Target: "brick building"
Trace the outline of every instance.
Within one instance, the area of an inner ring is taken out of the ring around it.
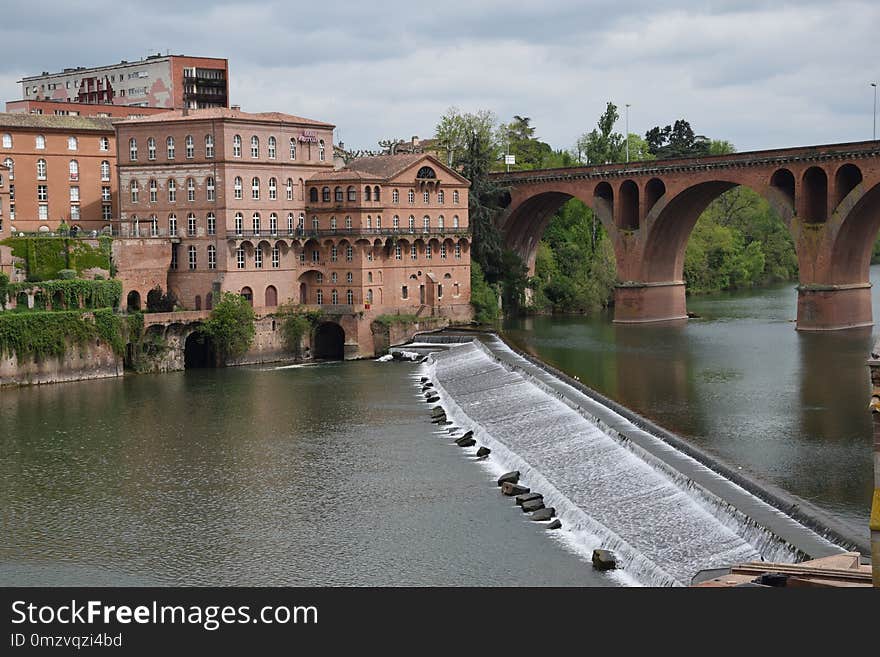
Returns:
[[[9,205],[9,186],[8,181],[9,169],[0,163],[0,240],[9,235],[8,217]]]
[[[0,164],[7,168],[4,177],[8,196],[3,205],[4,230],[25,232],[54,231],[62,221],[85,230],[98,230],[110,225],[111,218],[116,216],[115,133],[111,119],[27,114],[0,114]]]
[[[155,54],[138,61],[123,60],[119,63],[95,67],[70,67],[56,73],[45,71],[39,75],[25,77],[20,82],[22,86],[22,101],[54,100],[76,103],[99,104],[162,108],[203,108],[228,106],[229,92],[228,59]]]
[[[174,112],[117,123],[119,175],[121,191],[119,231],[123,237],[171,242],[167,283],[186,309],[209,309],[220,291],[231,291],[248,297],[256,307],[271,308],[289,300],[361,318],[368,334],[372,317],[392,312],[465,318],[470,316],[470,244],[467,212],[469,183],[427,153],[362,158],[337,171],[332,163],[334,125],[279,113],[250,114],[229,108]],[[130,305],[141,304],[149,288],[126,279],[126,271],[119,269]]]
[[[6,113],[23,113],[62,116],[77,116],[103,118],[132,119],[168,111],[166,108],[140,107],[102,103],[82,103],[63,100],[17,100],[6,102]]]

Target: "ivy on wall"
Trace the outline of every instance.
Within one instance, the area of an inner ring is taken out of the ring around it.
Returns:
[[[125,343],[122,333],[122,319],[108,307],[88,313],[76,311],[13,313],[0,313],[0,355],[7,356],[15,355],[19,363],[32,359],[39,361],[54,357],[62,357],[71,346],[82,347],[91,340],[98,339],[111,346],[116,355],[123,355]]]
[[[23,258],[29,281],[40,281],[58,278],[58,272],[64,269],[71,269],[79,273],[86,269],[97,268],[111,271],[111,250],[112,238],[105,236],[99,237],[97,248],[82,240],[55,236],[28,236],[26,237],[12,237],[2,241],[1,244],[11,247],[13,256]]]
[[[19,283],[6,283],[0,278],[0,301],[16,298],[19,293],[33,290],[35,294],[35,305],[37,309],[45,309],[49,303],[54,310],[64,309],[68,310],[81,309],[117,308],[121,300],[122,284],[120,280],[86,280],[82,279],[62,280],[49,280],[38,283],[27,282]]]

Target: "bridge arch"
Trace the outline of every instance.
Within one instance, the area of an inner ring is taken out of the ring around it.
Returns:
[[[345,331],[337,322],[325,321],[320,324],[315,328],[313,356],[318,359],[339,360],[344,360]]]
[[[637,184],[631,180],[626,180],[620,185],[619,192],[619,206],[617,216],[615,217],[618,228],[628,231],[634,231],[639,229],[639,189]]]
[[[801,182],[803,192],[800,199],[799,216],[804,223],[811,224],[826,223],[828,219],[828,176],[824,169],[818,166],[811,166],[804,172]]]
[[[184,368],[189,369],[212,368],[217,367],[219,363],[216,349],[210,336],[199,330],[194,330],[185,338],[184,347]]]

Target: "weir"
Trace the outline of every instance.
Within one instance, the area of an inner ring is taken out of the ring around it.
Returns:
[[[477,442],[488,446],[501,467],[520,470],[525,484],[543,494],[547,505],[555,507],[568,535],[582,551],[602,547],[616,551],[627,575],[642,584],[654,586],[687,585],[698,571],[748,561],[790,562],[842,553],[844,549],[694,459],[530,363],[493,336],[479,341],[470,336],[418,336],[423,346],[446,342],[444,350],[433,352],[425,366],[449,416],[458,426],[473,429]]]

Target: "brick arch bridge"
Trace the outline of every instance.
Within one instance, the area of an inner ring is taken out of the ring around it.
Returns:
[[[533,273],[537,246],[553,213],[570,198],[577,198],[592,208],[607,230],[614,246],[619,283],[615,293],[615,322],[631,323],[672,320],[686,318],[683,272],[686,242],[701,212],[722,193],[741,184],[754,190],[770,203],[793,236],[799,265],[797,328],[804,330],[841,329],[872,324],[869,267],[873,243],[880,226],[880,141],[875,141],[739,153],[720,156],[494,174],[495,181],[510,189],[506,207],[497,220],[507,246],[521,255]]]

